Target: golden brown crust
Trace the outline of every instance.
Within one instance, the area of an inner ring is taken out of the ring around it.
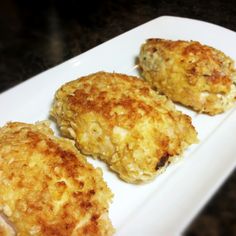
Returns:
[[[48,127],[46,123],[40,123],[33,125],[15,122],[8,124],[0,129],[0,211],[3,212],[14,226],[19,236],[34,235],[64,235],[110,235],[114,232],[112,226],[107,216],[108,208],[112,195],[102,178],[100,169],[94,169],[76,149],[71,141],[53,136],[52,130]]]
[[[175,41],[160,39],[149,39],[142,45],[140,53],[139,62],[144,78],[154,87],[166,95],[174,101],[182,103],[184,105],[191,107],[195,110],[213,115],[224,111],[231,107],[235,103],[236,91],[234,83],[235,81],[235,72],[233,60],[220,51],[195,41]]]
[[[135,77],[114,73],[98,72],[68,83],[64,85],[57,91],[51,113],[56,120],[63,134],[64,135],[76,139],[77,145],[84,153],[99,157],[107,162],[111,168],[119,174],[122,179],[129,182],[139,182],[152,179],[155,175],[161,171],[174,156],[181,154],[186,147],[197,140],[196,133],[189,117],[175,110],[173,103],[165,97],[154,92],[146,82]]]

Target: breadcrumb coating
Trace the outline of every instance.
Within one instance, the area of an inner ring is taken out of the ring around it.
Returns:
[[[102,178],[101,170],[93,168],[77,150],[71,140],[55,137],[47,122],[41,122],[34,125],[16,122],[11,122],[0,129],[0,213],[5,215],[13,227],[17,236],[42,235],[52,236],[103,235],[112,235],[114,230],[108,217],[108,209],[112,196],[111,192]],[[0,225],[0,232],[4,230],[4,224]]]
[[[180,103],[193,109],[198,112],[206,113],[213,115],[224,112],[230,108],[235,104],[236,96],[236,75],[234,65],[234,61],[222,52],[209,46],[203,45],[195,41],[175,41],[160,39],[149,39],[142,46],[140,51],[139,62],[143,77],[151,84],[151,86],[169,97],[172,101]]]
[[[108,164],[110,168],[119,174],[120,178],[128,182],[135,183],[151,180],[158,174],[163,171],[168,164],[177,158],[191,144],[197,142],[197,134],[191,122],[191,118],[175,110],[174,104],[164,96],[158,94],[144,81],[136,77],[116,73],[98,72],[70,82],[62,86],[56,93],[51,112],[51,114],[56,120],[61,130],[62,134],[75,140],[79,149],[85,154],[100,158]]]

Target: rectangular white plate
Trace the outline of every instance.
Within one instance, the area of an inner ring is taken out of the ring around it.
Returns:
[[[234,135],[236,131],[236,110],[232,109],[226,113],[212,117],[205,115],[199,115],[183,107],[177,107],[193,118],[193,122],[199,133],[200,143],[191,147],[185,154],[185,158],[178,163],[169,167],[166,172],[156,178],[153,182],[143,185],[132,185],[119,180],[115,174],[108,170],[104,163],[99,161],[89,160],[96,166],[100,166],[104,171],[104,176],[115,196],[110,211],[110,217],[117,231],[116,235],[166,235],[179,235],[236,166],[235,154],[236,150]],[[138,75],[135,63],[141,44],[148,38],[156,37],[170,39],[196,40],[219,49],[236,60],[236,33],[221,27],[211,24],[199,21],[182,18],[164,16],[151,21],[86,52],[64,63],[38,75],[15,87],[5,92],[0,95],[0,125],[4,125],[8,121],[34,122],[48,118],[49,110],[55,91],[64,83],[90,73],[102,70],[119,72],[134,75]]]

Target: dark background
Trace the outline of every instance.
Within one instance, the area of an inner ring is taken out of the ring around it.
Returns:
[[[236,1],[218,0],[197,1],[179,0],[172,1],[162,0],[148,0],[144,1],[140,0],[119,0],[115,1],[103,0],[99,1],[53,0],[43,1],[34,0],[29,1],[25,0],[4,0],[0,2],[0,92],[5,90],[39,73],[106,41],[122,33],[150,20],[163,15],[179,16],[203,20],[223,26],[236,32]],[[187,229],[184,235],[236,235],[236,174],[235,171]]]

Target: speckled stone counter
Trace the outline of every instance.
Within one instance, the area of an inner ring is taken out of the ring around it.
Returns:
[[[173,1],[159,0],[125,0],[111,1],[107,0],[95,1],[86,1],[81,4],[80,1],[64,0],[47,1],[45,0],[38,1],[14,0],[2,0],[0,6],[0,92],[5,90],[37,74],[106,41],[122,33],[150,20],[163,15],[168,15],[185,17],[203,20],[223,26],[232,30],[236,31],[236,5],[235,1],[210,0],[206,1],[200,0],[196,1],[180,0]],[[227,180],[220,189],[186,230],[184,234],[189,236],[193,235],[236,235],[236,171]]]

